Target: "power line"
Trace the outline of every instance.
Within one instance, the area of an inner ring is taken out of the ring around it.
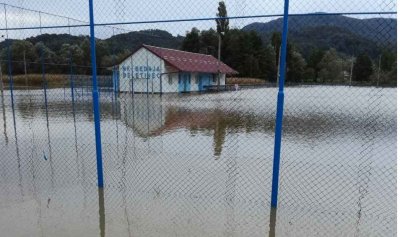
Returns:
[[[62,28],[73,27],[77,25],[71,25],[70,22],[72,20],[76,22],[83,23],[80,25],[85,26],[89,26],[89,22],[78,19],[72,17],[55,14],[53,13],[45,12],[37,10],[25,8],[21,6],[12,5],[4,3],[0,3],[1,4],[5,6],[3,7],[9,7],[13,8],[18,9],[21,14],[22,12],[21,16],[23,11],[27,11],[35,13],[38,13],[39,15],[44,14],[50,16],[52,16],[66,19],[68,22],[67,26],[61,27],[51,27],[52,28]],[[105,26],[103,27],[108,27],[113,29],[117,29],[126,32],[130,30],[128,30],[123,28],[119,28],[114,26]],[[41,27],[36,27],[36,29],[43,29],[50,28],[46,26],[39,26]],[[20,16],[22,17],[19,17],[20,25],[23,25],[22,20],[23,22],[24,17]],[[29,29],[29,27],[20,27],[16,29]],[[20,5],[23,5],[24,0],[20,0]],[[0,29],[1,30],[6,30],[4,29]]]
[[[204,21],[214,21],[217,19],[242,19],[259,18],[282,17],[282,14],[270,14],[268,15],[254,15],[223,17],[216,17],[194,18],[176,19],[156,20],[140,21],[118,22],[98,23],[93,25],[98,27],[101,26],[107,27],[112,27],[116,25],[127,25],[144,24],[167,23],[185,22]],[[319,16],[333,16],[346,15],[350,16],[363,15],[396,15],[398,11],[388,11],[386,12],[346,12],[324,13],[305,13],[289,14],[290,17]],[[77,25],[62,25],[46,26],[42,26],[43,29],[61,28],[74,27],[88,27],[90,24],[79,24]],[[39,27],[22,27],[20,28],[16,27],[11,28],[0,28],[0,30],[20,30],[35,29],[39,29]]]

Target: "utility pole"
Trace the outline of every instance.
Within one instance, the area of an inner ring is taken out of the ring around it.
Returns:
[[[0,61],[0,85],[1,95],[3,99],[4,88],[2,74],[2,64],[1,66],[2,61]],[[0,38],[4,38],[4,35],[1,35]]]
[[[377,88],[379,85],[380,77],[381,63],[381,59],[382,55],[380,55],[379,58],[378,68],[377,81]]]
[[[26,59],[26,54],[24,49],[23,54],[24,66],[25,80],[25,86],[28,87],[28,79],[27,74]]]
[[[353,55],[351,58],[351,62],[350,77],[350,81],[349,85],[351,86],[352,82],[353,70]]]
[[[4,91],[3,87],[4,89],[2,74],[2,70],[1,61],[0,63],[0,84],[1,96],[3,97],[4,92],[3,89]]]
[[[217,91],[219,91],[220,87],[220,69],[221,53],[221,43],[222,39],[221,34],[223,34],[223,33],[222,31],[219,35],[218,33],[218,41],[219,39],[218,44],[218,78],[217,87]]]
[[[345,73],[344,62],[344,58],[341,58],[341,70],[343,74],[343,82],[345,82],[346,77]]]
[[[280,45],[279,50],[278,64],[277,67],[277,79],[276,82],[278,88],[279,86],[279,80],[280,76],[279,72],[280,62],[281,46]]]
[[[221,52],[222,36],[223,38],[225,31],[226,33],[229,29],[229,20],[227,17],[227,13],[226,6],[224,0],[220,0],[218,4],[218,11],[216,15],[218,18],[216,19],[217,27],[218,41],[219,39],[218,46],[218,74],[218,82],[217,91],[219,91],[220,87],[221,71],[220,73],[221,56]]]

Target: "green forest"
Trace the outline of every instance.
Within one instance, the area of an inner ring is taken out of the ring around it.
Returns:
[[[318,25],[315,19],[305,18],[290,22],[297,28],[289,28],[289,34],[287,52],[287,81],[295,83],[347,83],[351,81],[355,83],[375,83],[391,85],[396,85],[396,65],[397,61],[396,48],[396,37],[391,36],[396,30],[392,28],[393,21],[383,20],[390,26],[389,33],[378,35],[365,34],[359,30],[361,23],[386,27],[380,23],[380,18],[375,18],[375,22],[340,16],[330,17],[329,22],[321,19]],[[259,78],[269,82],[276,82],[279,62],[281,39],[280,29],[282,18],[266,23],[254,23],[241,28],[229,28],[229,20],[216,20],[216,29],[200,30],[195,27],[187,31],[185,36],[174,36],[168,32],[156,29],[136,31],[114,35],[108,39],[96,39],[96,54],[99,74],[110,74],[110,67],[117,64],[125,57],[142,44],[147,44],[157,46],[213,55],[218,59],[219,39],[221,39],[221,60],[239,72],[239,77],[254,78]],[[2,72],[7,73],[10,66],[14,75],[25,74],[25,65],[28,74],[45,72],[56,74],[90,74],[90,46],[89,37],[84,35],[77,36],[66,34],[43,34],[21,40],[10,39],[0,42],[0,53]],[[220,5],[218,9],[217,16],[223,17],[228,15],[224,6]],[[358,30],[352,31],[350,25],[358,23]],[[10,58],[12,63],[7,63]],[[325,17],[320,15],[318,19]]]

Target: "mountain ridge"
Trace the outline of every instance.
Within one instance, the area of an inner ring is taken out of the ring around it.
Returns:
[[[371,18],[361,19],[338,15],[328,15],[324,16],[312,15],[302,15],[289,17],[288,28],[289,29],[288,36],[289,42],[292,42],[306,54],[310,51],[310,47],[326,49],[331,48],[335,48],[344,53],[351,55],[359,54],[366,51],[374,57],[378,52],[380,48],[384,48],[395,49],[397,38],[397,19],[393,18]],[[247,31],[254,31],[258,33],[265,42],[269,40],[273,32],[281,32],[283,25],[283,18],[279,18],[268,22],[257,22],[251,23],[243,27],[242,30]],[[351,49],[346,49],[345,44],[355,46]],[[325,41],[321,39],[321,35],[326,37]],[[335,42],[331,41],[332,38],[336,38]]]

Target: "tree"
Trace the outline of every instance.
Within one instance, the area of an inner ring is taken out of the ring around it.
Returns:
[[[191,31],[186,33],[186,37],[184,39],[182,43],[182,50],[192,52],[199,53],[200,49],[200,34],[199,36],[200,31],[196,28],[195,27],[191,29]]]
[[[397,67],[396,63],[397,57],[396,53],[390,50],[386,49],[384,49],[375,61],[375,63],[373,66],[374,70],[374,74],[370,78],[376,79],[377,85],[395,85],[397,80]]]
[[[67,64],[69,65],[71,64],[74,68],[75,70],[76,65],[83,65],[84,59],[84,53],[83,51],[78,45],[74,44],[73,45],[67,44],[62,44],[61,48],[59,53],[63,64]],[[70,73],[70,66],[66,67],[65,67],[63,71],[67,73]]]
[[[354,65],[353,71],[353,75],[354,81],[369,81],[370,77],[373,73],[373,65],[371,60],[367,53],[363,53],[359,55],[358,54],[356,61]]]
[[[108,45],[105,41],[101,40],[96,40],[96,62],[98,66],[98,73],[101,74],[105,74],[107,73],[107,69],[104,67],[111,66],[107,60],[108,55],[110,55],[109,53],[109,49]]]
[[[313,78],[314,82],[317,82],[319,74],[320,69],[321,70],[320,65],[321,67],[320,63],[322,59],[324,56],[324,52],[322,49],[318,48],[316,49],[314,48],[311,52],[311,53],[308,60],[308,67],[312,69],[313,71],[312,80]]]
[[[396,61],[396,52],[392,52],[388,50],[384,50],[381,55],[381,70],[384,71],[389,71],[391,70],[393,66]]]
[[[287,55],[287,81],[294,82],[301,82],[303,79],[304,70],[306,65],[305,59],[302,56],[300,52],[298,52],[292,44],[288,44],[287,49],[288,50]]]
[[[243,37],[241,51],[242,49],[245,56],[243,63],[247,72],[246,74],[251,77],[264,77],[261,73],[262,69],[261,67],[261,63],[263,51],[263,44],[262,40],[259,36],[255,31],[250,31],[250,32],[243,34]]]
[[[219,4],[218,11],[216,15],[217,17],[216,21],[217,25],[217,30],[219,38],[218,54],[218,60],[221,60],[221,48],[222,40],[224,35],[229,29],[229,19],[225,18],[228,16],[227,13],[226,6],[224,1],[220,1]],[[220,72],[218,75],[218,79],[217,83],[218,89],[219,91],[220,83]]]
[[[83,53],[83,66],[90,66],[91,64],[91,56],[90,51],[91,53],[90,46],[90,42],[88,37],[85,37],[83,41],[81,42],[80,47],[82,49]],[[87,67],[88,68],[81,68],[82,72],[82,73],[86,74],[90,74],[91,70],[91,69]]]
[[[397,64],[395,61],[393,64],[392,70],[387,74],[389,74],[388,77],[389,83],[396,85],[397,81]]]
[[[242,57],[241,40],[242,31],[238,29],[233,29],[228,32],[227,33],[224,38],[224,44],[222,45],[222,49],[224,61],[227,64],[238,71],[240,75],[244,75],[243,74],[239,67],[240,66],[242,61]]]
[[[222,32],[226,32],[225,33],[229,30],[229,19],[225,18],[228,16],[227,13],[226,6],[224,1],[220,1],[219,4],[218,8],[218,12],[216,15],[217,17],[216,21],[217,27],[217,31],[222,37]]]
[[[275,64],[275,52],[272,46],[268,45],[267,46],[263,48],[259,57],[260,71],[260,76],[270,82],[276,82],[277,72],[277,67]]]
[[[331,82],[336,81],[343,79],[342,70],[342,60],[339,58],[335,49],[332,48],[325,52],[325,53],[317,67],[318,68],[320,69],[320,78],[323,82],[327,82],[327,81]]]
[[[273,46],[275,53],[275,63],[276,67],[278,67],[280,54],[280,50],[282,39],[281,33],[274,31],[271,37],[271,45]]]
[[[276,80],[276,75],[275,56],[274,49],[269,45],[265,46],[265,44],[257,33],[253,31],[245,31],[238,29],[230,29],[224,37],[223,54],[224,62],[238,71],[240,76],[245,77],[256,77],[271,81]]]
[[[37,70],[41,72],[44,69],[46,73],[52,73],[56,72],[57,73],[59,72],[59,68],[57,66],[53,66],[58,62],[58,58],[55,52],[54,52],[49,48],[42,42],[40,41],[41,42],[37,42],[34,46],[35,51],[38,56],[37,61]]]
[[[218,41],[218,35],[216,31],[214,29],[210,28],[209,30],[205,30],[201,31],[200,36],[200,53],[208,54],[217,57]]]
[[[28,69],[33,69],[29,67],[32,65],[30,63],[35,61],[38,55],[37,54],[32,43],[29,42],[24,40],[15,40],[11,45],[10,49],[11,53],[12,61],[16,61],[12,64],[12,69],[13,73],[18,74],[23,74],[25,70],[24,69],[24,58]],[[5,50],[4,55],[7,56],[7,48],[5,48]],[[7,67],[4,68],[8,68],[8,65]],[[7,59],[7,57],[4,58]],[[24,56],[25,53],[25,58]]]

